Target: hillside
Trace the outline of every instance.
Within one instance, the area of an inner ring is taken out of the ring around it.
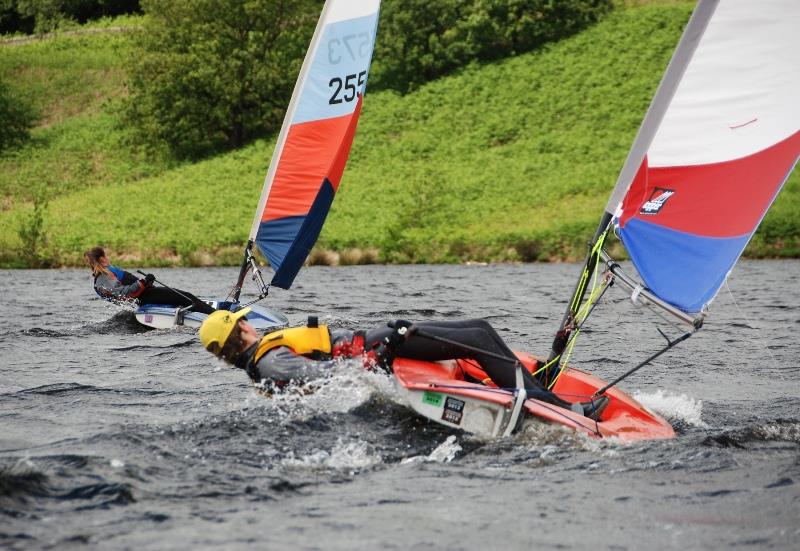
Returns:
[[[475,65],[404,96],[389,92],[368,93],[344,181],[318,245],[335,251],[376,249],[382,262],[456,262],[468,260],[550,260],[580,257],[600,215],[634,135],[691,10],[691,4],[636,6],[615,11],[594,27],[540,51],[485,65]],[[5,196],[0,214],[0,260],[5,266],[25,264],[16,257],[22,245],[19,229],[33,224],[31,200],[43,184],[49,201],[44,211],[41,257],[52,265],[80,264],[80,253],[90,245],[105,244],[132,263],[197,265],[238,262],[273,146],[271,141],[259,141],[237,151],[190,165],[172,165],[131,149],[116,124],[114,98],[125,93],[120,61],[127,53],[126,33],[73,37],[11,47],[0,62],[0,72],[48,113],[31,146],[0,160],[0,191]],[[795,172],[748,249],[750,256],[797,256],[800,252],[800,176]]]

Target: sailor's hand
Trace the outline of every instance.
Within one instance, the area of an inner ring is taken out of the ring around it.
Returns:
[[[394,330],[390,336],[386,338],[386,345],[391,348],[395,348],[403,344],[411,335],[414,331],[415,328],[412,322],[405,320],[397,320],[389,324]]]
[[[364,367],[373,371],[380,369],[388,373],[392,373],[392,368],[391,366],[394,359],[394,354],[385,344],[381,343],[376,345],[373,349],[364,354]]]
[[[144,279],[144,282],[147,287],[151,287],[155,281],[155,279],[156,279],[154,275],[150,273],[147,273]]]

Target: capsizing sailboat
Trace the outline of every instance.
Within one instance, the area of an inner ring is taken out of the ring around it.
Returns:
[[[235,311],[246,306],[252,308],[245,318],[259,330],[288,325],[288,319],[278,311],[255,303],[267,297],[271,286],[289,290],[318,237],[341,181],[359,119],[377,31],[380,0],[326,0],[292,94],[264,182],[236,283],[225,299],[208,301],[214,308]],[[177,323],[198,328],[207,316],[196,312],[179,313],[173,306],[145,305],[136,310],[136,318],[143,324],[158,328],[171,327]],[[254,244],[269,261],[275,273],[268,284],[264,278],[252,252]],[[249,272],[260,294],[248,304],[240,303],[240,293]]]
[[[527,398],[519,375],[517,389],[497,389],[473,382],[484,378],[470,363],[459,361],[432,363],[398,359],[394,364],[395,376],[411,406],[422,415],[447,426],[489,436],[510,435],[525,416],[567,427],[593,437],[615,437],[625,440],[671,438],[675,434],[670,424],[616,387],[620,381],[701,329],[709,307],[800,157],[800,9],[794,0],[699,0],[639,130],[597,227],[583,267],[547,359],[518,352],[516,370],[527,369],[558,395],[572,402],[605,395],[611,400],[597,421],[556,406]],[[628,291],[633,302],[656,310],[682,328],[679,337],[666,337],[666,345],[610,383],[568,365],[569,356],[589,315],[612,282]],[[639,277],[626,273],[603,248],[611,232],[619,236]]]

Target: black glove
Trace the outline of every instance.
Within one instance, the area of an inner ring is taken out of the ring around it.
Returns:
[[[387,344],[391,346],[396,347],[404,343],[409,338],[416,328],[414,326],[412,322],[405,320],[397,320],[388,324],[390,327],[394,328],[394,332],[387,338]]]
[[[395,330],[374,347],[375,357],[377,365],[381,367],[388,372],[391,372],[391,366],[396,355],[396,349],[406,341],[413,332],[415,328],[411,322],[404,320],[397,320],[387,325]]]
[[[394,329],[393,333],[384,339],[384,343],[388,349],[393,350],[393,351],[407,340],[415,330],[413,323],[405,320],[397,320],[388,324],[388,325]]]
[[[150,287],[154,284],[156,278],[153,274],[147,273],[144,279],[145,286]]]

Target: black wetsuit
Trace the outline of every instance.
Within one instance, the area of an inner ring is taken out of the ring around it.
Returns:
[[[194,305],[192,310],[207,314],[213,313],[214,309],[190,293],[177,289],[168,289],[164,287],[157,287],[147,286],[144,281],[130,273],[114,266],[108,266],[109,273],[100,273],[95,276],[94,286],[96,291],[101,297],[111,300],[136,300],[140,305],[147,304],[161,304],[177,306],[187,306]]]
[[[412,334],[406,341],[398,346],[395,353],[396,357],[400,357],[426,361],[438,361],[448,359],[474,359],[498,387],[506,389],[516,389],[516,368],[514,363],[454,345]],[[415,326],[434,336],[440,337],[512,359],[516,358],[513,352],[505,343],[496,331],[487,321],[480,319],[470,319],[459,321],[416,322]],[[529,397],[569,408],[570,404],[544,388],[540,382],[526,369],[522,369],[524,384]],[[385,326],[367,331],[365,339],[367,349],[373,348],[392,335],[395,329]]]

